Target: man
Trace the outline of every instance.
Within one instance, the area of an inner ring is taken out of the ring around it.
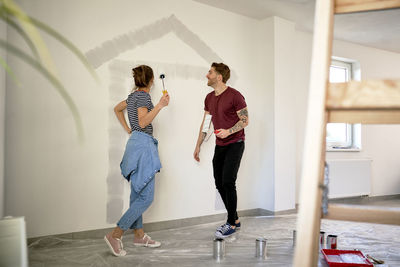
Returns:
[[[194,153],[194,157],[196,161],[200,161],[199,155],[201,146],[206,134],[202,132],[203,125],[206,115],[211,115],[216,137],[216,145],[213,160],[213,169],[216,187],[221,196],[228,213],[228,218],[226,223],[216,229],[215,236],[220,238],[224,238],[233,234],[240,228],[240,222],[237,213],[237,201],[236,184],[237,174],[244,149],[244,142],[245,138],[244,129],[248,124],[248,115],[247,106],[244,97],[236,90],[226,85],[226,83],[230,76],[230,70],[228,66],[222,63],[212,63],[211,67],[206,77],[208,81],[207,85],[215,90],[206,96],[205,101],[204,115]]]

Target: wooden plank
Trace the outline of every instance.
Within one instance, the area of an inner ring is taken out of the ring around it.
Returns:
[[[348,123],[355,124],[353,123],[372,124],[400,124],[400,109],[395,110],[328,110],[328,122],[333,123]]]
[[[390,9],[396,8],[400,8],[400,0],[336,0],[335,3],[335,14],[348,13],[359,12]]]
[[[381,108],[386,109],[400,109],[400,80],[369,80],[365,81],[353,81],[345,83],[330,83],[328,88],[327,99],[327,109],[377,109]]]
[[[400,208],[385,208],[369,207],[353,205],[330,204],[328,210],[328,214],[323,217],[325,219],[340,220],[360,222],[400,225]]]
[[[325,149],[324,145],[326,120],[325,113],[325,105],[327,85],[332,48],[333,18],[333,12],[334,4],[333,0],[317,0],[316,4],[314,26],[313,46],[311,66],[310,87],[309,92],[307,116],[305,128],[305,140],[303,156],[302,175],[300,188],[299,209],[297,224],[297,236],[294,260],[293,262],[295,267],[309,267],[318,265],[318,244],[320,228],[322,190],[320,186],[321,172],[321,165],[323,166],[323,157],[321,152]]]

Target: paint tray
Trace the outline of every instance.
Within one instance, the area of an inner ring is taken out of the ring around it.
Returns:
[[[348,250],[326,249],[321,249],[322,253],[326,261],[330,267],[350,267],[354,266],[367,267],[373,267],[374,265],[365,257],[361,251],[353,250]]]

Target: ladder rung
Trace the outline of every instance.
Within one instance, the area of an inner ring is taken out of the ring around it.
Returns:
[[[328,110],[333,109],[400,109],[400,80],[369,80],[365,81],[352,81],[345,83],[330,83],[328,87],[327,97],[327,101],[326,105]]]
[[[399,225],[400,225],[400,208],[379,208],[375,206],[369,206],[369,207],[353,205],[333,204],[329,204],[328,210],[328,214],[323,216],[324,219],[340,220],[362,222]]]
[[[400,110],[328,110],[328,115],[327,122],[332,123],[348,123],[355,124],[353,123],[372,124],[400,124]]]
[[[387,9],[400,8],[400,0],[336,0],[335,3],[335,14],[346,13],[360,12],[367,11],[382,10]]]
[[[346,83],[330,83],[328,87],[326,106],[328,113],[328,122],[354,123],[377,124],[400,124],[400,80],[372,80],[368,81],[353,81]]]

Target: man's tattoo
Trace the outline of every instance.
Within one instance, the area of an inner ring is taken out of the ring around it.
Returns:
[[[206,136],[206,133],[202,132],[202,140],[204,140]]]
[[[240,119],[233,127],[229,129],[229,133],[231,134],[241,130],[246,126],[243,125],[247,124],[248,120],[248,113],[247,108],[243,108],[245,109],[240,110],[238,114],[238,115]]]
[[[246,116],[244,117],[248,117],[248,113],[247,108],[243,108],[245,109],[240,110],[239,115],[239,117]]]
[[[240,122],[242,121],[239,121],[238,123],[233,126],[233,127],[229,129],[229,133],[233,133],[238,131],[244,128],[243,125],[242,126]]]

